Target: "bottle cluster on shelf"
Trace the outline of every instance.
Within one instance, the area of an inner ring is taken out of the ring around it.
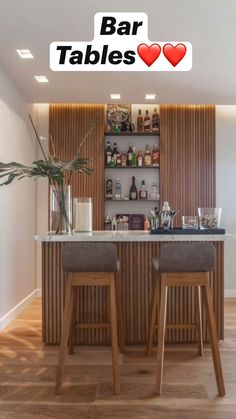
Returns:
[[[156,182],[152,182],[150,192],[147,187],[145,180],[142,180],[139,188],[137,188],[134,175],[133,176],[128,196],[124,196],[122,192],[122,187],[119,177],[114,182],[111,178],[107,179],[105,189],[105,197],[106,201],[132,201],[141,200],[139,201],[151,200],[155,201],[159,200],[158,186]]]
[[[135,146],[129,145],[128,150],[122,150],[120,153],[116,142],[115,141],[112,149],[110,140],[108,142],[105,151],[105,167],[124,167],[128,166],[133,167],[158,167],[159,165],[160,155],[157,143],[153,146],[152,152],[148,144],[146,146],[146,150],[144,151],[140,150],[136,152]]]
[[[151,217],[149,217],[144,214],[117,214],[112,217],[111,218],[109,214],[105,217],[104,224],[105,230],[114,230],[112,231],[121,230],[143,230],[147,231],[150,230],[151,226]],[[153,210],[154,213],[159,208],[157,207],[156,206]]]
[[[142,115],[141,109],[139,109],[137,119],[137,132],[150,132],[159,133],[160,131],[160,118],[157,112],[157,110],[158,109],[154,108],[154,111],[151,117],[149,115],[148,109],[147,111],[146,109],[145,116]]]

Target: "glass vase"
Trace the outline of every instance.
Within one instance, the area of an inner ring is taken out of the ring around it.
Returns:
[[[53,232],[55,234],[72,234],[72,202],[71,185],[66,186],[62,184],[58,184],[50,187],[50,232]]]

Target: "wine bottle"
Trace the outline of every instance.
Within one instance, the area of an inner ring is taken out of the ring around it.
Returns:
[[[117,149],[117,144],[115,141],[114,146],[112,153],[112,161],[114,166],[116,166],[117,161],[117,157],[119,153]]]
[[[130,144],[129,147],[127,154],[128,158],[128,166],[132,166],[132,160],[133,150]]]
[[[145,114],[144,121],[144,131],[146,132],[150,132],[151,122],[150,118],[148,114],[148,110],[147,109]]]
[[[146,145],[146,150],[144,156],[144,166],[151,166],[152,162],[152,158],[151,153],[149,147],[149,145]]]
[[[137,159],[135,149],[135,147],[133,147],[132,158],[132,165],[134,168],[137,164]]]
[[[107,145],[105,152],[105,165],[108,166],[110,165],[112,158],[112,150],[110,144],[111,146],[110,140],[109,142],[108,140]]]
[[[113,190],[113,183],[112,179],[108,179],[106,182],[106,186],[105,191],[106,200],[112,200]]]
[[[139,199],[142,200],[147,200],[148,194],[145,183],[145,180],[142,180],[141,187],[141,189],[139,191]]]
[[[143,116],[141,114],[141,110],[140,108],[138,112],[137,123],[137,131],[139,132],[143,132]]]
[[[121,166],[127,166],[127,156],[124,151],[122,151],[121,158]]]
[[[159,166],[159,152],[157,144],[155,144],[153,148],[152,155],[152,165],[155,166]]]
[[[138,152],[137,161],[137,165],[140,167],[144,166],[143,165],[143,160],[142,151],[140,151]]]
[[[131,200],[137,200],[138,193],[137,190],[135,183],[135,178],[133,175],[132,180],[132,184],[130,189],[129,198]]]
[[[156,108],[154,108],[154,112],[152,116],[152,131],[155,132],[159,132],[160,130],[160,119]]]

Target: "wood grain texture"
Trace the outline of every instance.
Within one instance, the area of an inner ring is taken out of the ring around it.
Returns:
[[[172,206],[180,209],[182,214],[188,215],[195,214],[198,206],[215,206],[215,107],[210,105],[203,106],[187,105],[162,105],[160,110],[161,120],[161,150],[160,185],[161,201],[168,200]],[[83,150],[84,156],[92,157],[95,171],[92,177],[77,174],[73,181],[73,195],[92,196],[94,200],[94,216],[93,223],[94,229],[103,229],[104,207],[104,105],[54,104],[50,106],[50,132],[54,140],[57,154],[62,158],[72,158],[84,134],[90,127],[92,118],[97,111],[101,111],[99,124]],[[117,243],[119,257],[121,261],[121,301],[127,343],[146,343],[152,285],[151,258],[158,255],[159,243]],[[61,269],[61,243],[43,243],[43,341],[50,344],[59,343],[64,294],[64,278]],[[107,289],[95,287],[91,289],[85,288],[78,293],[79,300],[77,318],[81,322],[108,322],[107,314],[108,298]],[[195,323],[195,304],[194,291],[186,287],[176,288],[169,290],[168,297],[167,322],[172,324],[179,323]],[[224,311],[223,306],[224,286],[223,243],[215,243],[217,256],[216,272],[211,274],[211,278],[218,337],[223,338]],[[76,341],[83,344],[110,343],[109,330],[88,330],[80,328],[77,332]],[[190,342],[196,340],[196,331],[192,329],[167,329],[167,342]],[[208,339],[205,318],[203,316],[203,332],[204,340]],[[178,217],[176,223],[181,223]]]
[[[121,262],[121,305],[124,324],[126,343],[145,343],[147,339],[149,315],[152,287],[152,258],[158,255],[159,249],[159,243],[144,243],[117,243],[118,255]],[[62,243],[44,242],[43,250],[43,341],[49,344],[58,344],[60,340],[61,321],[63,306],[65,278],[61,268],[61,255]],[[109,302],[107,291],[105,287],[83,287],[78,292],[78,309],[76,319],[79,323],[90,322],[94,323],[99,322],[107,323],[109,319],[107,315],[107,309]],[[169,289],[167,316],[167,323],[174,324],[178,322],[195,324],[195,299],[194,290],[186,287],[174,287]],[[218,270],[214,280],[211,274],[211,283],[213,295],[218,337],[223,338],[223,326],[222,317],[223,311],[222,300],[223,286],[222,281],[223,275],[221,271],[223,264],[222,256],[223,252],[223,243],[215,242]],[[77,328],[76,342],[82,344],[109,344],[111,338],[107,329],[92,329]],[[168,329],[166,333],[167,342],[196,342],[196,331],[192,328],[180,329],[176,328]],[[203,315],[203,333],[204,341],[208,339],[205,317]]]
[[[215,105],[160,105],[161,130],[160,145],[160,191],[161,201],[169,201],[171,207],[181,210],[175,221],[175,226],[181,226],[181,215],[197,215],[197,207],[216,207],[215,152]],[[224,265],[223,244],[216,244],[217,260],[216,271],[211,276],[211,284],[213,292],[215,314],[217,318],[218,337],[223,338],[223,330],[224,314],[223,309],[224,287]],[[171,290],[168,299],[168,318],[173,317],[181,322],[186,322],[186,318],[193,319],[193,313],[194,299],[193,290],[184,287]],[[195,332],[188,330],[184,331],[167,331],[168,340],[192,340]],[[204,339],[207,335],[204,318]],[[179,305],[185,307],[181,312]]]
[[[99,346],[76,347],[74,355],[69,357],[65,370],[64,390],[62,396],[55,396],[54,392],[57,360],[58,356],[58,347],[46,346],[42,343],[41,330],[41,300],[36,298],[0,335],[0,419],[47,419],[51,418],[64,419],[72,418],[89,419],[187,419],[191,418],[212,419],[235,419],[236,403],[236,377],[235,373],[236,357],[236,300],[226,300],[225,311],[225,341],[219,342],[226,388],[226,396],[222,399],[216,398],[217,390],[209,345],[205,345],[203,358],[196,355],[196,344],[166,345],[163,376],[163,394],[159,398],[155,394],[156,355],[155,351],[149,358],[145,357],[145,347],[140,345],[127,347],[125,355],[120,357],[119,362],[121,374],[121,392],[119,396],[113,396],[111,358],[111,348]]]
[[[92,197],[93,201],[93,229],[103,229],[104,215],[104,127],[105,105],[99,104],[51,104],[49,107],[49,132],[52,137],[55,147],[56,155],[63,159],[71,159],[75,156],[79,146],[85,135],[89,130],[94,119],[97,113],[99,113],[95,130],[89,136],[81,148],[81,157],[87,157],[91,158],[94,171],[92,176],[76,173],[71,180],[73,197]],[[51,144],[50,151],[53,152]]]
[[[162,201],[169,201],[172,208],[180,209],[180,213],[176,218],[176,226],[181,226],[181,215],[197,215],[197,207],[215,207],[216,203],[215,198],[216,193],[215,176],[215,105],[161,105],[160,110],[161,129],[160,148],[160,165],[161,169],[160,176],[160,193]]]

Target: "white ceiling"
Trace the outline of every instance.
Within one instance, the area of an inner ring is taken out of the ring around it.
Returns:
[[[201,103],[236,104],[236,0],[148,0],[121,0],[112,2],[103,0],[0,0],[0,65],[30,102],[108,102],[110,92],[119,92],[122,96],[122,102],[145,103],[144,96],[148,91],[157,93],[157,103]],[[53,41],[88,41],[93,39],[93,22],[94,14],[99,11],[130,12],[147,12],[149,19],[149,39],[153,41],[183,40],[193,42],[193,69],[189,72],[148,73],[138,72],[52,72],[49,68],[49,44]],[[35,56],[34,60],[20,60],[15,50],[21,48],[29,48]],[[48,76],[50,83],[40,84],[33,79],[35,74],[43,74]]]

